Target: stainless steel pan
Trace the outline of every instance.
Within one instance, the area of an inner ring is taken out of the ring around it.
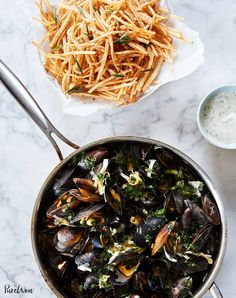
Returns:
[[[130,136],[128,137],[113,137],[96,141],[80,148],[80,147],[70,141],[59,132],[52,124],[38,105],[34,99],[19,80],[0,59],[0,79],[5,86],[32,119],[44,133],[52,144],[56,151],[61,161],[48,176],[43,184],[36,200],[32,216],[31,236],[34,255],[41,273],[48,285],[57,297],[67,297],[57,282],[53,279],[46,266],[40,253],[37,240],[38,220],[41,210],[46,198],[46,194],[49,187],[57,175],[71,160],[76,155],[84,151],[104,144],[129,141],[153,144],[167,148],[183,159],[193,167],[206,184],[211,192],[217,204],[220,213],[222,225],[219,251],[214,265],[203,283],[194,296],[196,298],[200,298],[208,291],[216,298],[223,297],[220,291],[214,282],[223,260],[225,252],[227,239],[227,227],[225,214],[222,202],[213,185],[210,179],[207,175],[194,161],[178,150],[168,145],[158,141],[150,139]],[[76,150],[64,159],[60,149],[53,137],[53,133],[64,142]]]

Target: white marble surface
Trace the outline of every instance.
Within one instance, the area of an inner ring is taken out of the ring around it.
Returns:
[[[198,69],[195,73],[184,79],[164,86],[149,99],[136,106],[121,111],[96,114],[87,118],[81,118],[63,115],[55,93],[45,76],[39,62],[37,53],[31,43],[34,34],[28,12],[24,7],[32,4],[32,0],[18,0],[12,1],[0,0],[0,56],[18,75],[36,98],[58,129],[71,139],[82,145],[99,138],[116,135],[135,135],[155,138],[175,146],[190,156],[203,167],[213,180],[223,200],[228,215],[229,238],[226,256],[222,267],[217,278],[217,282],[226,298],[236,297],[235,271],[236,261],[236,221],[235,217],[236,207],[236,152],[218,149],[207,143],[201,136],[197,128],[196,121],[197,107],[202,97],[214,87],[226,83],[236,83],[236,62],[235,58],[236,42],[236,2],[232,0],[223,0],[199,1],[179,0],[171,1],[177,13],[186,17],[186,21],[195,29],[199,31],[205,46],[205,64]],[[55,152],[41,132],[24,113],[4,88],[0,84],[0,297],[53,297],[39,273],[32,254],[30,235],[30,223],[32,210],[36,196],[41,185],[49,172],[58,162]],[[20,284],[34,289],[33,295],[2,294],[5,283],[14,286]],[[66,147],[65,154],[71,150]]]

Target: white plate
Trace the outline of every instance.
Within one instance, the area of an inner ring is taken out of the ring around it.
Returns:
[[[157,79],[157,84],[151,85],[147,91],[142,95],[140,97],[138,101],[144,100],[161,86],[169,82],[180,79],[190,74],[200,66],[204,61],[204,47],[199,37],[199,33],[189,28],[185,22],[174,20],[173,23],[174,27],[181,31],[186,39],[192,41],[192,45],[179,40],[175,39],[173,44],[177,47],[176,56],[173,68],[167,63],[164,64]],[[110,102],[104,99],[100,99],[95,101],[86,99],[83,103],[78,96],[67,96],[63,94],[59,85],[54,78],[48,75],[49,80],[56,89],[61,100],[63,112],[66,114],[70,114],[82,116],[86,116],[94,113],[100,110],[110,110],[118,107],[119,106],[115,103]],[[40,39],[42,32],[37,30],[37,34],[36,38]],[[161,1],[166,3],[162,5],[166,7],[169,5],[165,1]],[[55,0],[51,2],[58,3]],[[44,47],[48,47],[47,43]]]

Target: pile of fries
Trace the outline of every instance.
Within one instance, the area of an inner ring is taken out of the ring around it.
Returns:
[[[104,98],[124,105],[134,103],[147,90],[150,85],[155,83],[162,66],[165,62],[173,63],[175,52],[173,38],[184,40],[182,33],[172,28],[170,19],[174,17],[168,9],[161,8],[158,0],[64,0],[56,7],[52,6],[48,0],[42,0],[37,3],[40,13],[39,22],[46,28],[46,33],[40,41],[35,44],[43,56],[46,71],[57,80],[65,94],[74,95],[79,95],[82,100],[89,98]],[[49,42],[49,49],[45,52],[45,41]]]

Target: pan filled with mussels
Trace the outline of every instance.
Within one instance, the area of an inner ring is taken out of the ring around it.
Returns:
[[[226,244],[226,221],[222,203],[209,178],[197,164],[175,148],[155,140],[137,137],[113,137],[97,141],[80,148],[68,140],[57,131],[22,84],[4,64],[0,62],[0,77],[3,83],[47,136],[62,160],[49,175],[41,188],[35,204],[32,219],[32,241],[34,254],[40,270],[48,285],[57,297],[72,298],[80,297],[109,298],[160,298],[165,297],[170,298],[201,297],[209,290],[214,297],[223,297],[214,282],[223,260]],[[69,145],[77,149],[64,160],[58,146],[52,137],[52,132]]]

